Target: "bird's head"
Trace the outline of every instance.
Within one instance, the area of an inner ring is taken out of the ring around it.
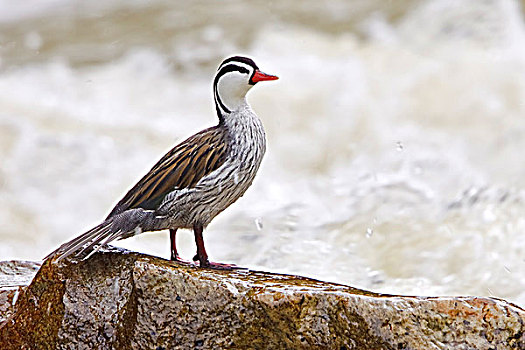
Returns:
[[[214,81],[214,96],[217,107],[219,113],[226,114],[236,110],[245,100],[246,93],[256,84],[261,81],[278,80],[277,76],[272,75],[261,72],[253,60],[249,58],[241,56],[234,56],[224,60],[218,68]]]

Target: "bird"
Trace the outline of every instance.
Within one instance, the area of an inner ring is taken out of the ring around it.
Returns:
[[[149,231],[170,230],[171,260],[184,264],[194,264],[180,258],[176,245],[176,234],[178,229],[193,229],[197,251],[193,261],[201,267],[228,269],[236,265],[210,262],[203,240],[203,230],[214,218],[242,196],[252,183],[259,168],[266,149],[266,137],[263,124],[247,102],[246,95],[253,86],[261,82],[277,80],[277,76],[262,72],[251,58],[240,56],[232,56],[224,60],[219,66],[213,80],[213,96],[219,124],[198,132],[175,146],[158,161],[149,172],[138,181],[114,207],[104,221],[90,230],[63,244],[43,259],[58,262],[70,256],[81,257],[87,259],[104,246],[113,241],[127,238]]]

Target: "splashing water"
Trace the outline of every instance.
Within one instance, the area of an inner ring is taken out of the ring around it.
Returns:
[[[194,8],[188,3],[152,1],[148,11],[140,6],[118,1],[83,6],[81,10],[62,0],[45,6],[0,4],[0,203],[0,256],[4,259],[40,259],[65,240],[96,225],[127,189],[147,171],[164,152],[190,134],[215,123],[210,88],[216,64],[227,54],[240,53],[252,55],[263,70],[281,77],[274,85],[256,86],[247,97],[266,127],[269,149],[252,189],[206,229],[207,250],[214,260],[258,268],[301,274],[389,293],[494,295],[525,305],[525,263],[523,259],[525,227],[525,162],[521,161],[525,142],[525,33],[520,3],[511,0],[467,1],[430,0],[417,2],[408,1],[333,2],[320,9],[316,2],[253,2],[256,12],[240,1]],[[167,233],[144,234],[116,243],[124,247],[169,257]],[[181,252],[192,257],[195,248],[191,234],[181,235]],[[137,23],[137,30],[129,30],[130,23]],[[126,12],[126,20],[116,14]]]
[[[262,219],[260,218],[256,218],[255,221],[255,225],[258,231],[262,231],[263,230],[263,226]]]

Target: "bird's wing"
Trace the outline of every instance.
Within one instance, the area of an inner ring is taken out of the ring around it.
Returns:
[[[176,189],[191,188],[201,179],[208,174],[217,169],[224,163],[226,156],[226,148],[225,135],[221,128],[216,126],[204,130],[192,136],[176,146],[160,159],[154,166],[124,197],[109,214],[108,218],[132,208],[156,209],[166,195]]]

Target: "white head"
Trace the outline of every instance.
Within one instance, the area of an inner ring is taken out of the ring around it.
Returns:
[[[214,80],[214,97],[218,115],[220,119],[225,115],[234,111],[240,106],[244,104],[246,94],[258,81],[276,80],[278,77],[261,72],[258,68],[254,61],[246,57],[238,56],[234,56],[223,61],[219,67]]]

